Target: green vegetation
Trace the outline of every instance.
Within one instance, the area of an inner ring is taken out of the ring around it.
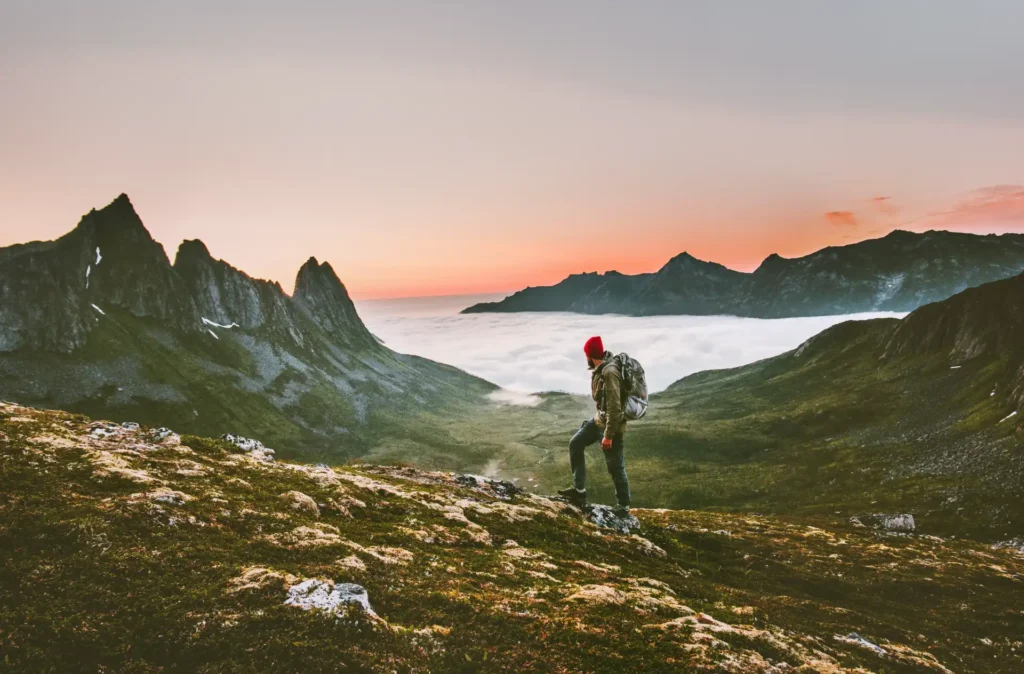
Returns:
[[[897,321],[846,322],[814,338],[804,349],[733,370],[698,373],[653,396],[648,418],[633,424],[626,434],[627,462],[636,505],[784,514],[817,522],[845,521],[854,516],[913,513],[922,532],[946,535],[968,535],[995,541],[1019,537],[1024,526],[1024,437],[1014,419],[1000,423],[1014,408],[1011,399],[1014,369],[1005,356],[976,358],[956,367],[944,356],[910,356],[889,360],[881,358],[880,345]],[[493,408],[484,416],[452,422],[453,432],[464,442],[473,437],[488,437],[496,447],[495,472],[549,493],[568,482],[567,440],[593,407],[585,398],[551,394],[536,408]],[[589,452],[591,499],[608,503],[614,498],[599,449]]]
[[[639,510],[640,530],[629,536],[600,529],[566,505],[523,492],[503,498],[502,485],[456,481],[450,474],[363,465],[333,469],[260,460],[227,442],[91,423],[83,417],[4,404],[0,410],[0,654],[9,671],[49,671],[658,672],[1015,672],[1024,667],[1019,590],[1024,579],[1024,555],[971,542],[882,533],[847,525],[821,529],[771,517],[686,511]],[[364,586],[376,616],[351,608],[305,611],[284,602],[305,578]],[[854,633],[885,653],[856,642]]]

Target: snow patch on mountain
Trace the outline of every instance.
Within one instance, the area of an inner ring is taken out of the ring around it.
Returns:
[[[204,317],[200,317],[204,325],[225,329],[229,329],[239,327],[238,323],[233,322],[229,325],[221,324],[215,322],[208,319]]]

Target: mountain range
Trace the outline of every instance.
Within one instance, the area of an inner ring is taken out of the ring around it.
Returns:
[[[278,283],[253,278],[224,261],[213,258],[202,241],[183,241],[172,265],[161,245],[152,238],[125,194],[104,208],[87,213],[70,233],[54,241],[22,244],[0,249],[0,398],[178,428],[184,431],[248,433],[307,457],[321,453],[337,459],[369,452],[381,437],[397,434],[405,441],[431,426],[423,410],[449,410],[476,404],[497,387],[455,368],[389,350],[365,328],[342,282],[328,263],[311,258],[298,271],[294,293],[289,297]]]
[[[717,263],[702,261],[682,252],[654,273],[627,275],[616,272],[575,274],[555,285],[523,289],[498,302],[480,303],[465,309],[463,313],[538,311],[564,311],[588,314],[655,315],[678,314],[701,315],[724,314],[763,318],[833,315],[880,311],[909,312],[920,306],[946,298],[971,287],[1024,272],[1024,234],[980,235],[935,231],[920,234],[897,230],[882,238],[839,247],[829,247],[803,257],[788,259],[772,254],[752,273],[737,272]]]
[[[0,399],[209,435],[229,433],[258,438],[287,456],[336,464],[354,459],[470,471],[517,480],[538,493],[563,487],[568,472],[565,444],[575,425],[593,411],[589,397],[547,393],[536,407],[497,405],[488,398],[496,386],[452,367],[390,351],[366,329],[331,265],[311,259],[299,270],[293,295],[214,258],[199,240],[182,243],[172,264],[123,195],[105,208],[87,214],[73,231],[56,241],[17,245],[0,251]],[[912,514],[922,531],[1009,540],[1021,537],[1024,515],[1018,496],[1024,489],[1024,454],[1016,414],[1024,408],[1024,274],[967,289],[943,301],[922,306],[904,318],[846,322],[819,334],[794,351],[736,369],[693,374],[652,397],[650,414],[628,432],[629,463],[638,505],[762,512],[832,519]],[[965,237],[965,245],[1002,247],[1014,237]],[[593,479],[593,499],[610,499],[607,481]],[[948,240],[945,234],[909,235],[918,244]],[[704,264],[682,257],[672,268],[678,271]]]

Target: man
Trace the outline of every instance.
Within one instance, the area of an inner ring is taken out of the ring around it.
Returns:
[[[596,416],[585,421],[569,443],[570,464],[573,475],[573,486],[557,493],[576,505],[586,505],[586,447],[600,441],[607,467],[615,487],[617,503],[616,514],[623,515],[628,513],[630,502],[629,483],[625,468],[623,438],[626,423],[622,413],[621,378],[619,367],[611,352],[605,350],[600,336],[594,336],[585,343],[584,350],[589,367],[592,371],[591,392],[597,408]]]

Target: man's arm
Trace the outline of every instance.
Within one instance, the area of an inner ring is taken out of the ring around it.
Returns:
[[[605,368],[603,375],[604,383],[605,411],[606,418],[605,422],[604,437],[610,439],[622,432],[622,423],[621,378],[618,369],[612,368]]]

